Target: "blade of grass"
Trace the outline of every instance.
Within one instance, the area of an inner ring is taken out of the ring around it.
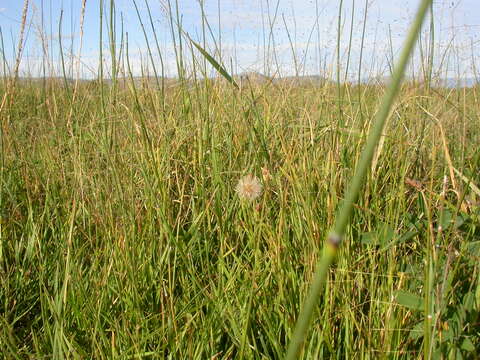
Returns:
[[[454,167],[452,167],[454,172],[467,184],[476,195],[480,196],[480,188],[475,185],[470,179],[465,176],[458,170]]]
[[[392,105],[397,95],[410,57],[412,53],[426,14],[432,0],[423,0],[420,5],[407,37],[398,62],[394,69],[392,80],[383,99],[364,149],[357,165],[356,170],[333,228],[327,239],[323,254],[317,266],[311,287],[297,321],[296,326],[285,357],[288,360],[292,360],[297,358],[312,318],[313,312],[326,279],[328,270],[336,255],[353,209],[353,205],[357,199],[367,173],[376,146],[381,135]]]
[[[236,88],[239,89],[238,85],[231,75],[226,71],[224,67],[217,62],[210,54],[197,43],[189,37],[190,42],[194,45],[207,60],[224,78]]]

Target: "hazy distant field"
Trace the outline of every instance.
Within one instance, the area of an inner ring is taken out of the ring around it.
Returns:
[[[114,77],[83,82],[65,77],[37,79],[7,77],[1,80],[0,261],[0,359],[166,358],[171,359],[276,359],[284,356],[326,238],[334,223],[387,85],[381,82],[342,83],[317,77],[283,79],[250,74],[250,79],[236,77],[238,89],[227,75],[207,79],[185,69],[184,78],[163,80],[159,73],[146,79],[130,75],[128,65]],[[305,359],[398,359],[402,358],[477,359],[480,355],[480,87],[444,88],[408,79],[394,103],[333,266],[329,270],[301,355]],[[212,68],[200,51],[196,66]]]

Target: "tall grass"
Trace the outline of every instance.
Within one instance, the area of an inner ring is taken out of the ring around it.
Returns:
[[[40,81],[21,77],[12,91],[4,81],[0,86],[8,98],[1,107],[0,236],[0,358],[162,358],[181,359],[282,358],[294,333],[295,324],[322,253],[323,242],[332,227],[344,237],[333,268],[323,261],[325,286],[318,291],[298,358],[478,358],[480,297],[479,179],[480,151],[478,87],[446,89],[411,80],[398,88],[397,101],[389,108],[378,108],[379,99],[390,93],[383,85],[325,81],[321,84],[293,83],[286,78],[247,82],[232,75],[219,42],[207,41],[214,34],[205,15],[200,40],[185,32],[178,2],[164,2],[176,50],[179,79],[166,79],[164,64],[154,61],[164,55],[158,43],[150,10],[140,26],[148,44],[147,59],[155,77],[136,78],[130,54],[131,45],[113,1],[101,2],[101,50],[107,29],[108,51],[101,51],[98,80],[73,83],[69,79]],[[234,190],[239,179],[246,174],[257,175],[263,182],[263,195],[251,202],[240,200]],[[383,138],[373,167],[362,153],[370,129]],[[370,170],[358,197],[344,194],[357,166]],[[265,42],[272,46],[265,50],[273,60],[275,16],[266,15]],[[350,217],[342,217],[338,231],[338,209],[350,205]],[[390,115],[384,129],[370,121]],[[215,78],[204,77],[213,70],[225,74]],[[337,110],[341,90],[342,121]],[[3,51],[3,68],[9,67]]]
[[[390,83],[384,97],[377,115],[357,164],[355,173],[346,192],[344,201],[335,220],[332,230],[328,235],[322,258],[317,266],[310,292],[298,320],[296,329],[287,353],[286,359],[296,359],[301,349],[301,345],[313,316],[313,312],[325,282],[330,265],[334,260],[346,231],[354,205],[357,200],[372,162],[375,150],[381,138],[384,127],[399,90],[406,68],[422,26],[428,8],[431,4],[431,0],[423,0],[420,6],[409,33],[405,41],[405,45],[401,54]]]

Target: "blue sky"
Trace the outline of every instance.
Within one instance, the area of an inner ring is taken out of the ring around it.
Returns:
[[[207,48],[213,53],[217,44],[223,62],[236,73],[251,71],[281,75],[335,73],[339,7],[340,1],[328,0],[203,0],[205,15],[212,33],[207,32]],[[61,36],[68,74],[75,77],[79,48],[79,33],[81,0],[30,0],[26,32],[26,39],[21,66],[22,74],[40,75],[44,49],[48,54],[48,73],[60,74],[59,37],[59,19],[63,9]],[[435,0],[434,5],[436,67],[442,77],[473,77],[473,64],[477,61],[480,47],[480,2],[476,0]],[[419,1],[409,0],[368,0],[366,28],[361,76],[387,75],[391,58],[397,54]],[[342,74],[348,68],[348,78],[356,79],[358,71],[365,0],[343,0],[340,49]],[[117,50],[121,37],[121,18],[124,32],[128,33],[130,62],[134,75],[153,69],[148,59],[146,42],[132,0],[116,0]],[[82,51],[79,70],[80,76],[90,78],[96,75],[99,62],[99,0],[87,0]],[[167,0],[148,0],[167,75],[176,75],[175,54],[166,9]],[[0,4],[0,20],[5,54],[10,68],[14,63],[14,49],[17,45],[23,4],[22,0],[2,0]],[[199,0],[178,0],[182,27],[194,40],[202,41],[202,18]],[[142,20],[146,27],[150,43],[154,45],[145,0],[136,0]],[[409,72],[418,74],[420,70],[421,56],[418,50]],[[103,50],[108,54],[108,26],[105,18]],[[350,57],[348,53],[352,14],[353,24]],[[108,16],[110,0],[106,0],[104,16]],[[155,65],[161,63],[158,55],[154,54]],[[107,72],[109,61],[107,55],[105,61]],[[423,35],[425,41],[428,36],[426,29]]]

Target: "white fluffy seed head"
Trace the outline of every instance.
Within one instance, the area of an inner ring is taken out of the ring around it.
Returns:
[[[257,198],[262,194],[262,185],[259,179],[255,175],[248,174],[240,179],[236,186],[235,190],[240,198],[244,200],[252,201]]]

